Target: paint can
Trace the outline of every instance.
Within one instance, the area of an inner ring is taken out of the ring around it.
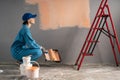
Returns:
[[[26,76],[26,72],[27,68],[33,67],[32,66],[31,62],[30,64],[31,60],[30,62],[31,58],[31,56],[27,56],[22,58],[23,62],[24,63],[20,64],[20,73],[22,76]]]
[[[31,79],[38,79],[39,77],[39,72],[40,68],[39,63],[35,61],[30,61],[33,63],[37,64],[37,66],[34,66],[27,68],[26,72],[26,76]]]
[[[21,64],[20,67],[20,72],[21,76],[26,76],[26,72],[27,68],[28,68],[32,67],[32,64],[27,65],[23,64]]]

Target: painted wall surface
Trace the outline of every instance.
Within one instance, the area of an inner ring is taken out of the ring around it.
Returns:
[[[72,27],[76,26],[81,27],[90,27],[90,15],[89,0],[25,0],[27,4],[36,5],[37,3],[38,7],[39,14],[40,16],[39,15],[40,21],[40,29],[44,30],[55,29],[67,27]]]
[[[40,20],[37,16],[36,21],[36,22],[31,29],[32,34],[34,39],[41,45],[47,48],[47,49],[54,48],[59,50],[62,60],[63,63],[68,64],[74,64],[77,57],[80,51],[87,34],[89,29],[87,28],[78,28],[77,26],[73,27],[67,27],[61,28],[54,30],[41,30],[39,27]],[[39,13],[38,8],[39,10],[38,4],[34,5],[28,4],[24,1],[26,0],[0,0],[0,38],[0,63],[5,62],[15,62],[10,53],[10,47],[16,35],[20,28],[21,28],[22,24],[21,16],[26,12]],[[92,57],[87,57],[85,58],[84,63],[115,63],[114,60],[113,55],[109,41],[107,37],[103,35],[100,37],[100,41],[96,47],[94,53],[95,55]],[[119,29],[120,23],[120,13],[119,9],[120,5],[119,6],[120,0],[109,0],[109,4],[111,9],[111,12],[113,19],[117,32],[119,39],[120,42],[119,32],[120,34],[120,27]],[[100,0],[90,0],[90,12],[91,24],[93,20],[100,2]],[[44,62],[44,56],[43,56],[37,61],[41,62]],[[120,59],[120,56],[119,57]]]

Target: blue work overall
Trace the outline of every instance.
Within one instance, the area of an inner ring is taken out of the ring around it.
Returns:
[[[30,27],[29,29],[27,25],[23,25],[19,32],[18,33],[16,37],[14,42],[13,43],[11,47],[11,53],[14,59],[21,61],[22,61],[22,57],[25,56],[31,55],[31,60],[37,60],[42,54],[42,49],[41,51],[40,47],[35,41],[32,37],[30,30]]]

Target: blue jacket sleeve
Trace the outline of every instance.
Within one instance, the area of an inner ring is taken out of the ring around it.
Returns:
[[[26,33],[25,31],[24,37],[27,47],[32,48],[40,48],[40,47],[35,41],[32,37],[31,32],[27,31]]]

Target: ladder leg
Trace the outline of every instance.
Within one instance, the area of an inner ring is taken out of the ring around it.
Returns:
[[[112,36],[109,34],[109,37],[112,48],[115,60],[116,64],[117,67],[119,65],[118,62],[115,50],[114,45],[112,40]],[[110,34],[109,26],[108,28],[108,23],[106,21],[106,26],[108,31]]]
[[[116,64],[116,66],[119,66],[118,60],[116,54],[115,49],[111,36],[109,37],[112,48],[115,60]]]
[[[78,65],[78,61],[80,60],[81,54],[82,53],[80,53],[75,63],[75,65]]]
[[[112,19],[110,11],[108,5],[106,5],[107,10],[109,15],[110,23],[111,21],[112,28],[115,38],[115,39],[119,53],[120,51],[119,44],[117,35],[115,29]],[[108,33],[110,41],[112,48],[115,60],[116,64],[116,66],[119,66],[118,60],[116,54],[113,42],[112,37],[110,34],[110,30],[108,24],[108,22],[106,22],[106,26],[109,34]],[[105,14],[104,11],[103,14]]]
[[[82,56],[78,66],[77,70],[79,70],[81,66],[85,56],[85,52]]]
[[[117,47],[120,54],[120,48],[118,38],[115,28],[113,23],[112,18],[109,7],[107,4],[106,7],[108,11],[110,18],[110,19],[112,26],[113,32],[115,36],[116,40],[115,38],[117,46]]]

